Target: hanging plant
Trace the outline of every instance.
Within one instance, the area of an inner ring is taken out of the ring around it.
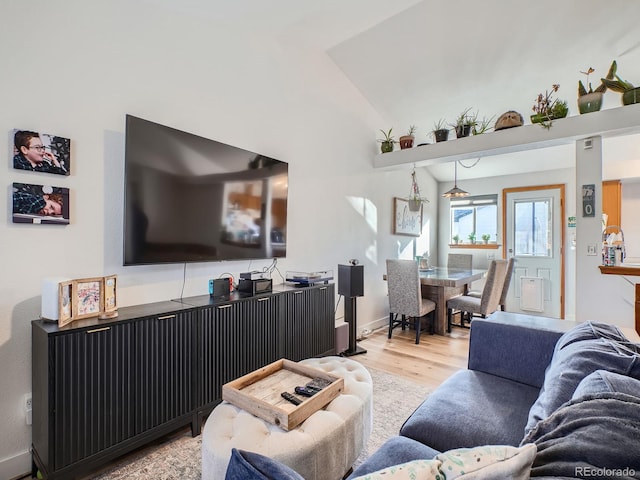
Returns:
[[[419,211],[421,206],[423,202],[428,202],[428,199],[421,197],[419,186],[416,177],[415,166],[411,174],[412,179],[411,186],[410,194],[408,200],[409,210],[413,212]]]

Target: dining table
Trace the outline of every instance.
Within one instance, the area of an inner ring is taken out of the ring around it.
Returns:
[[[467,293],[468,287],[471,283],[484,277],[487,273],[487,269],[459,269],[444,267],[432,267],[425,269],[420,269],[419,273],[421,286],[422,297],[427,298],[435,302],[436,306],[435,314],[434,333],[441,335],[445,334],[447,326],[447,310],[446,306],[447,300],[456,296]]]

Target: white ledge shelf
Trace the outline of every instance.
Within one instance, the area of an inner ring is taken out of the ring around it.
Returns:
[[[546,129],[537,124],[526,125],[488,133],[440,142],[382,154],[377,154],[374,159],[374,168],[393,169],[406,165],[415,165],[420,167],[480,157],[491,156],[568,144],[594,136],[611,137],[640,133],[640,103],[586,114],[570,116],[563,119],[554,120],[551,129]]]

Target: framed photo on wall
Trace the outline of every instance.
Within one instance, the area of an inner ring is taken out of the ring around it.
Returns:
[[[12,223],[52,224],[66,225],[70,223],[69,214],[69,188],[57,187],[49,185],[41,185],[18,183],[13,183],[12,188]]]
[[[408,201],[402,198],[394,197],[393,222],[393,234],[419,237],[421,235],[422,225],[422,218],[423,206],[421,203],[419,211],[414,212],[410,210]]]
[[[71,160],[70,145],[70,139],[52,134],[45,134],[29,130],[13,129],[12,134],[13,138],[12,155],[13,168],[16,169],[62,175],[70,175]]]
[[[72,301],[71,306],[74,320],[98,316],[102,313],[104,298],[104,282],[103,277],[98,277],[94,278],[89,278],[74,280],[72,282]]]

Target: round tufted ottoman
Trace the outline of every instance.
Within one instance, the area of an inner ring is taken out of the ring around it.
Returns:
[[[342,478],[362,451],[371,433],[372,425],[372,380],[370,374],[360,363],[343,357],[331,356],[304,360],[300,363],[344,378],[344,391],[323,409],[316,412],[296,428],[288,432],[224,401],[214,409],[206,421],[202,433],[202,480],[224,480],[232,448],[250,451],[267,456],[291,467],[307,480],[334,480]]]

